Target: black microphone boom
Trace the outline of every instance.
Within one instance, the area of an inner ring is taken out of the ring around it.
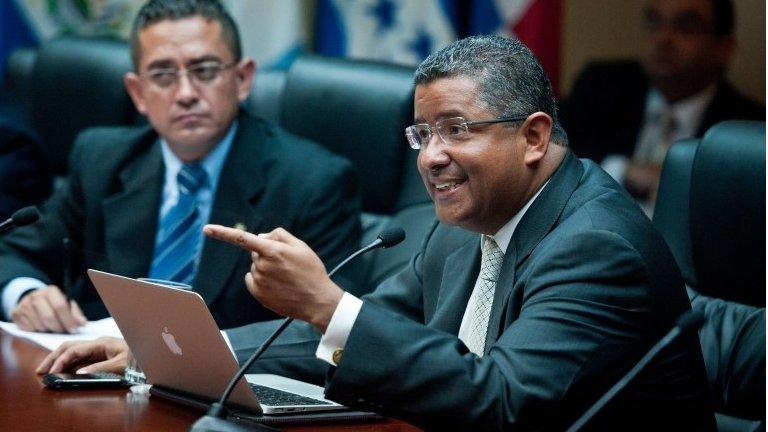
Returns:
[[[0,223],[0,233],[6,232],[15,228],[33,223],[39,219],[40,215],[36,207],[30,206],[21,209],[13,213],[10,218]]]
[[[635,366],[628,372],[606,393],[596,402],[575,422],[571,426],[566,432],[575,432],[580,430],[638,374],[643,369],[647,366],[650,362],[661,350],[665,348],[678,337],[691,331],[695,331],[704,323],[706,319],[702,311],[696,310],[690,310],[678,318],[674,326],[659,342],[655,344]]]
[[[226,421],[227,412],[226,402],[236,385],[248,369],[292,322],[294,318],[286,318],[280,325],[241,367],[229,382],[219,401],[212,404],[207,414],[192,425],[189,431],[196,432],[222,431],[231,432],[254,430],[273,430],[262,425],[248,427]],[[328,273],[328,278],[332,276],[350,261],[360,255],[377,248],[387,248],[397,245],[405,239],[405,232],[400,226],[383,230],[373,242],[355,252],[340,263]]]

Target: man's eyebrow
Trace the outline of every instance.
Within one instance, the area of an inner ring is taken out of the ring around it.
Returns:
[[[175,64],[172,60],[168,59],[159,59],[161,60],[156,60],[147,65],[147,69],[161,69],[174,68]]]
[[[438,113],[435,117],[435,120],[439,120],[449,118],[460,117],[464,117],[464,112],[454,109],[449,110]],[[414,119],[414,124],[424,124],[428,123],[423,117],[419,117]]]
[[[186,66],[194,65],[202,63],[211,62],[217,62],[222,63],[222,62],[221,58],[215,55],[205,55],[200,57],[192,59],[186,63]]]
[[[177,68],[177,63],[170,59],[159,59],[150,63],[147,67],[147,69],[154,69]],[[221,62],[220,56],[212,55],[205,55],[200,57],[195,58],[188,61],[185,66],[189,67],[189,66],[203,63],[208,62]]]

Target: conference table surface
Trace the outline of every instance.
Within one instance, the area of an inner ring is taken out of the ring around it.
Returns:
[[[49,351],[30,342],[13,336],[0,329],[0,431],[7,431],[154,431],[185,431],[204,413],[154,396],[136,395],[125,389],[61,391],[48,390],[40,383],[40,376],[35,374],[35,369]],[[280,428],[287,431],[317,431],[414,432],[420,429],[396,420],[387,420],[382,422]]]

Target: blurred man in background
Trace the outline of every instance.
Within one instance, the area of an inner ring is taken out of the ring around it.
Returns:
[[[599,163],[651,212],[655,199],[661,168],[668,146],[676,140],[688,137],[699,137],[714,124],[727,119],[765,119],[765,108],[741,95],[725,80],[725,73],[736,46],[734,34],[734,9],[730,0],[651,0],[646,5],[643,18],[645,35],[641,64],[626,62],[598,63],[590,65],[580,75],[569,98],[563,103],[561,114],[573,148],[578,156],[590,158]]]

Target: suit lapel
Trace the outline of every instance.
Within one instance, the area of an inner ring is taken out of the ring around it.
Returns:
[[[458,333],[464,313],[479,271],[480,259],[480,243],[478,234],[449,256],[444,265],[439,294],[435,311],[429,326],[454,334]]]
[[[118,174],[122,189],[114,195],[108,196],[102,201],[102,211],[104,222],[105,248],[112,272],[122,275],[134,277],[143,277],[147,276],[152,257],[164,172],[161,152],[155,133],[147,133],[140,139],[144,141],[141,145],[149,148],[130,161]]]
[[[259,225],[261,218],[255,211],[255,202],[264,186],[263,168],[271,158],[265,146],[266,138],[260,125],[252,121],[244,114],[240,117],[237,131],[229,154],[224,165],[216,192],[209,222],[231,227],[243,224],[247,230],[253,232]],[[227,285],[230,278],[235,277],[242,279],[242,275],[232,275],[244,253],[241,250],[226,243],[205,238],[200,264],[195,282],[195,289],[203,297],[207,304],[211,304]]]
[[[514,287],[516,271],[539,243],[553,228],[574,191],[578,185],[583,172],[582,164],[569,150],[562,162],[551,178],[549,183],[532,204],[521,220],[514,233],[506,252],[494,295],[494,299],[486,339],[486,353],[497,339],[502,326],[503,312],[506,307]]]

